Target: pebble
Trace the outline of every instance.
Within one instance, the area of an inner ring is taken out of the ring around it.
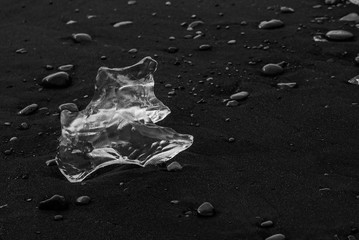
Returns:
[[[54,73],[49,75],[42,79],[41,84],[42,85],[45,87],[65,87],[69,85],[70,85],[71,81],[68,73],[62,71],[60,72]]]
[[[215,214],[215,210],[212,204],[208,202],[205,202],[203,203],[198,207],[197,212],[200,216],[204,216],[206,217],[213,216]]]
[[[176,47],[168,47],[167,51],[169,52],[167,53],[174,53],[178,52],[179,49]]]
[[[65,210],[68,208],[68,204],[66,201],[65,197],[56,194],[50,198],[40,202],[38,207],[39,207],[40,210]]]
[[[10,138],[9,142],[12,142],[18,140],[18,138],[17,137],[13,137],[11,138]]]
[[[326,36],[327,38],[333,40],[348,40],[354,37],[354,36],[351,32],[343,30],[332,30],[328,32],[327,31]]]
[[[72,112],[78,112],[79,110],[76,104],[74,103],[63,103],[65,104],[61,104],[58,108],[60,111],[60,112],[64,110],[68,110]]]
[[[22,122],[19,127],[19,129],[24,130],[30,129],[29,128],[29,124],[26,122]]]
[[[273,226],[273,222],[269,220],[267,221],[265,221],[260,224],[261,227],[272,227]]]
[[[247,98],[249,95],[249,93],[245,91],[242,91],[231,95],[230,98],[230,99],[235,100],[239,100]]]
[[[269,63],[264,66],[263,65],[262,71],[265,75],[270,76],[274,76],[282,73],[283,72],[283,68],[278,64]]]
[[[229,40],[227,43],[230,45],[232,45],[236,44],[236,40]]]
[[[92,41],[92,37],[88,34],[84,33],[75,33],[71,35],[73,36],[72,37],[75,42],[79,43],[84,42],[88,42]]]
[[[55,221],[58,221],[63,220],[63,216],[61,215],[55,215],[54,218]]]
[[[77,21],[71,20],[70,20],[65,24],[68,25],[69,25],[77,23]]]
[[[350,2],[354,4],[359,5],[359,0],[349,0]]]
[[[183,167],[177,162],[175,161],[173,162],[167,166],[167,171],[173,172],[180,171],[181,171]]]
[[[266,240],[284,240],[285,238],[286,237],[282,234],[275,234],[265,239]]]
[[[190,31],[194,30],[195,27],[199,26],[204,24],[204,22],[199,20],[197,21],[195,21],[189,24],[187,28],[188,31]]]
[[[337,0],[325,0],[325,4],[328,5],[332,5],[337,3],[339,1]]]
[[[128,3],[128,5],[133,5],[137,3],[135,0],[129,0]]]
[[[275,19],[271,19],[273,20],[266,21],[262,21],[259,25],[258,27],[261,29],[270,29],[279,28],[285,25],[284,24],[281,20]]]
[[[227,102],[226,105],[228,107],[234,107],[239,105],[239,102],[235,100],[231,100]]]
[[[116,23],[112,26],[116,28],[124,26],[132,25],[134,23],[131,21],[123,21]]]
[[[355,61],[358,65],[359,63],[359,53],[355,58]]]
[[[294,9],[289,7],[283,6],[281,6],[280,9],[281,13],[294,13]]]
[[[177,204],[181,201],[178,200],[171,200],[171,204]]]
[[[288,83],[277,83],[277,87],[279,87],[281,89],[288,88],[292,88],[296,87],[297,83],[295,82],[292,82]]]
[[[135,48],[131,49],[127,52],[129,53],[134,54],[138,52],[139,51]]]
[[[66,65],[63,65],[58,67],[58,70],[63,71],[71,71],[73,69],[74,65],[70,64]]]
[[[86,205],[90,203],[91,202],[91,198],[88,196],[81,196],[77,198],[75,203],[77,204],[75,205]]]
[[[348,83],[356,85],[359,85],[359,75],[358,75],[354,77],[349,80],[348,79]]]
[[[212,48],[212,46],[208,44],[203,44],[199,46],[199,50],[204,51],[213,49]]]
[[[38,105],[34,103],[32,104],[27,106],[18,112],[18,115],[28,115],[33,113],[38,109]]]
[[[339,19],[339,21],[352,21],[359,22],[359,15],[356,13],[352,13],[348,14]]]

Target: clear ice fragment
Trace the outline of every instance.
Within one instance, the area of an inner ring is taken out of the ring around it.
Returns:
[[[154,82],[153,75],[157,67],[157,62],[150,57],[146,57],[136,64],[132,66],[121,68],[114,68],[100,67],[96,79],[94,96],[86,108],[79,112],[72,112],[64,109],[61,113],[62,134],[56,158],[58,166],[63,175],[71,182],[80,182],[96,170],[112,164],[132,164],[143,166],[162,163],[169,160],[179,153],[192,145],[193,141],[193,136],[185,134],[179,134],[170,128],[158,126],[154,123],[162,120],[170,113],[170,109],[157,99],[154,93]]]

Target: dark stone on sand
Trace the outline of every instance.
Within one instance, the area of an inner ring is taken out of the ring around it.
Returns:
[[[266,240],[284,240],[285,238],[286,237],[282,234],[275,234],[265,239]]]
[[[73,69],[74,67],[74,65],[70,64],[66,64],[68,65],[63,65],[58,67],[58,70],[63,71],[69,71]]]
[[[90,42],[92,41],[92,37],[88,34],[84,33],[74,33],[73,35],[72,33],[72,37],[74,41],[78,43],[85,42]]]
[[[29,129],[29,124],[26,122],[22,122],[19,127],[20,130],[25,130]]]
[[[68,208],[68,204],[66,201],[65,197],[64,197],[60,195],[55,195],[50,198],[40,202],[38,207],[39,207],[40,210],[65,210]]]
[[[247,98],[249,95],[249,93],[245,91],[240,91],[242,92],[238,92],[236,93],[231,95],[230,98],[230,99],[235,100],[241,100]]]
[[[200,216],[209,217],[214,215],[215,214],[215,210],[212,204],[208,202],[205,202],[203,203],[198,207],[197,212]]]
[[[279,28],[284,26],[284,24],[281,20],[275,19],[274,19],[267,21],[263,21],[260,23],[258,27],[261,29],[272,29]]]
[[[346,14],[348,15],[344,16],[342,18],[341,17],[339,21],[350,21],[359,22],[359,15],[356,13],[349,13],[351,14]]]
[[[71,84],[71,80],[69,74],[65,72],[61,71],[61,72],[54,73],[49,75],[42,79],[41,84],[42,86],[50,88],[60,88],[69,86]]]
[[[278,64],[269,63],[264,66],[263,66],[262,70],[263,74],[267,75],[268,76],[275,76],[281,74],[283,72],[283,68]]]
[[[34,103],[34,104],[29,105],[24,108],[18,112],[18,115],[28,115],[33,113],[38,109],[38,105]]]
[[[167,52],[170,53],[174,53],[178,52],[179,49],[176,47],[168,47]]]
[[[351,32],[343,30],[332,30],[326,33],[326,37],[331,40],[343,41],[346,40],[352,39],[354,36]]]
[[[21,48],[17,50],[16,49],[16,53],[20,54],[24,54],[28,52],[27,51],[25,48]]]
[[[58,221],[63,220],[63,216],[61,215],[55,215],[54,218],[55,221]]]
[[[266,221],[265,221],[260,224],[260,226],[264,228],[271,227],[273,226],[273,222],[270,220]]]
[[[81,196],[77,198],[75,203],[77,204],[75,205],[87,205],[91,202],[91,198],[88,196]]]
[[[182,170],[182,166],[177,162],[175,161],[171,163],[167,166],[167,171],[173,172],[177,171],[181,171]]]
[[[280,7],[281,14],[282,13],[294,13],[294,9],[289,7],[284,6]]]
[[[213,49],[212,48],[212,46],[208,44],[203,44],[199,46],[199,50],[204,51]]]

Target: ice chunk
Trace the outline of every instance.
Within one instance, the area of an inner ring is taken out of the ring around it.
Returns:
[[[121,68],[112,68],[103,67],[99,68],[95,85],[95,92],[93,98],[86,108],[79,112],[72,112],[64,109],[61,113],[62,134],[56,159],[59,168],[63,175],[71,182],[80,182],[95,171],[103,167],[114,164],[135,164],[141,166],[152,164],[158,164],[169,160],[179,153],[192,145],[194,136],[176,133],[172,128],[157,126],[155,123],[163,119],[170,113],[170,109],[157,99],[154,93],[154,82],[153,75],[157,67],[157,62],[150,57],[146,57],[136,64],[132,66]]]

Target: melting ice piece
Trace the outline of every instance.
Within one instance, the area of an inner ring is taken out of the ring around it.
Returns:
[[[114,164],[135,164],[141,166],[161,163],[169,160],[179,153],[192,145],[194,136],[184,134],[180,134],[169,128],[158,126],[155,123],[163,119],[170,113],[170,109],[157,99],[154,93],[154,82],[153,75],[157,67],[157,62],[150,57],[146,57],[135,65],[123,68],[112,68],[100,67],[96,79],[94,97],[86,108],[79,112],[72,112],[64,109],[61,113],[62,134],[56,159],[59,168],[63,175],[71,182],[80,182],[95,171],[103,167]]]

